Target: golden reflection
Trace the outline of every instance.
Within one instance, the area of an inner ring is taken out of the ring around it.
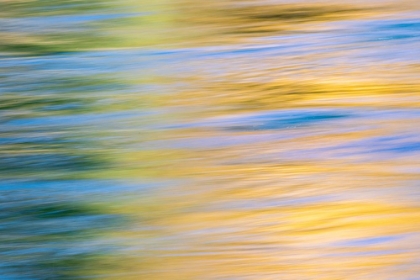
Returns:
[[[303,24],[311,21],[311,23],[318,22],[349,18],[356,16],[361,16],[369,12],[360,7],[345,4],[333,3],[291,3],[287,4],[275,3],[271,4],[267,3],[259,3],[256,1],[244,1],[240,2],[230,1],[215,1],[208,3],[197,3],[191,4],[190,1],[183,1],[186,3],[177,5],[181,15],[187,14],[188,17],[180,18],[181,22],[195,26],[202,25],[203,29],[213,28],[213,32],[217,32],[219,36],[225,34],[244,36],[265,36],[271,33],[276,33],[309,28]]]
[[[406,264],[418,257],[418,252],[412,250],[413,235],[419,227],[420,209],[415,207],[400,206],[374,200],[370,201],[329,202],[287,207],[282,206],[257,209],[230,210],[210,206],[215,203],[230,205],[228,200],[235,200],[234,196],[207,197],[194,195],[160,200],[164,205],[151,211],[146,220],[147,227],[156,229],[149,231],[136,231],[119,233],[118,237],[129,244],[138,243],[142,250],[136,252],[134,248],[127,253],[119,256],[125,260],[120,273],[106,279],[134,279],[141,276],[150,279],[161,279],[169,276],[175,279],[211,279],[241,277],[252,279],[270,279],[273,275],[287,279],[305,279],[310,276],[319,279],[351,279],[368,275],[380,275],[384,268]],[[136,216],[151,209],[134,205],[127,207],[126,201],[123,206]],[[280,196],[274,190],[266,196]],[[251,195],[247,198],[253,202],[259,199]],[[387,242],[387,238],[398,241]],[[144,223],[145,219],[140,219],[139,223]],[[138,258],[132,257],[139,254]]]

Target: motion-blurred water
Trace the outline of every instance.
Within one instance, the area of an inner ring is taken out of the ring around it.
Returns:
[[[415,1],[244,1],[223,0],[93,1],[50,0],[46,1],[1,1],[0,9],[0,280],[87,279],[236,279],[240,280],[283,279],[388,279],[415,280],[420,276],[420,133],[420,4]]]

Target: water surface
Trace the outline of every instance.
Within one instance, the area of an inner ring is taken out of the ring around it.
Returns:
[[[185,0],[167,1],[54,1],[5,1],[0,10],[0,143],[0,271],[1,279],[277,279],[415,279],[419,276],[420,182],[420,137],[416,130],[420,120],[420,33],[419,6],[416,1],[241,1],[219,0],[210,3]]]

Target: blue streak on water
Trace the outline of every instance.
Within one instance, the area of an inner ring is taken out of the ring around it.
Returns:
[[[393,235],[389,236],[381,236],[368,238],[351,240],[339,243],[338,246],[356,246],[354,247],[367,246],[380,244],[389,243],[395,241],[397,241],[404,238],[406,236],[396,235]]]
[[[236,131],[241,130],[272,130],[294,128],[315,124],[355,117],[355,113],[348,110],[336,110],[323,108],[318,110],[314,109],[290,110],[283,110],[263,112],[256,114],[231,116],[206,120],[196,123],[188,123],[168,127],[170,128],[204,127]]]

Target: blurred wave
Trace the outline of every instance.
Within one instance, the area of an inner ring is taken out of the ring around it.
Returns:
[[[0,279],[314,279],[415,279],[419,273],[419,220],[420,138],[415,131],[420,118],[419,73],[420,65],[419,2],[407,0],[371,1],[242,1],[218,0],[210,2],[176,1],[55,1],[3,1],[0,5],[0,248]]]

